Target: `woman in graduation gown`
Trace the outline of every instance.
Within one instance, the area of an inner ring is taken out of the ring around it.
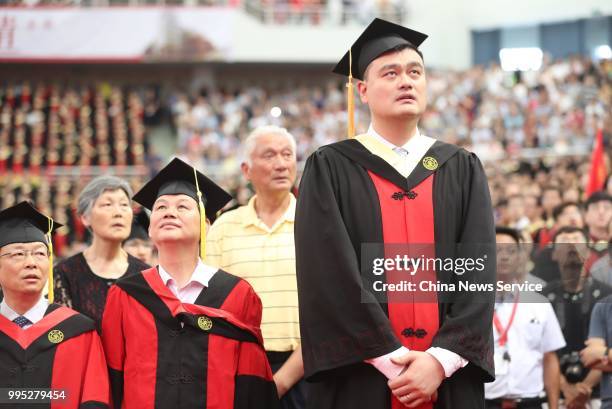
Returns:
[[[376,259],[392,256],[397,249],[376,244],[400,244],[415,258],[419,256],[409,244],[424,246],[423,255],[450,262],[482,259],[485,268],[464,274],[458,269],[418,270],[415,276],[405,275],[408,280],[457,285],[462,280],[491,289],[495,275],[493,214],[484,170],[476,156],[454,146],[440,142],[419,133],[416,123],[425,110],[427,98],[424,61],[418,47],[428,36],[398,25],[376,19],[357,40],[335,69],[336,73],[359,79],[358,89],[361,100],[369,105],[372,123],[367,133],[353,138],[349,123],[350,139],[319,148],[307,161],[300,186],[296,215],[295,238],[301,332],[306,380],[312,381],[309,407],[319,409],[398,409],[405,406],[423,409],[484,409],[483,383],[493,379],[492,323],[494,291],[458,291],[398,294],[377,288],[376,281],[396,283],[398,270],[375,275],[372,268]]]
[[[262,306],[259,298],[246,281],[205,264],[205,238],[206,218],[212,219],[231,197],[207,177],[178,159],[174,159],[135,195],[134,200],[151,210],[149,233],[153,242],[158,249],[159,265],[136,275],[122,278],[110,289],[102,321],[102,339],[108,363],[115,407],[127,409],[184,409],[277,408],[279,401],[263,346],[260,328]]]

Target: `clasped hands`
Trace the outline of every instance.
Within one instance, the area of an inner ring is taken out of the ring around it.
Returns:
[[[394,379],[388,381],[388,385],[394,396],[396,396],[403,405],[409,408],[414,408],[430,401],[436,402],[437,398],[437,389],[445,377],[444,369],[438,360],[432,355],[426,352],[410,351],[404,355],[390,359],[397,365],[404,365],[405,369]]]

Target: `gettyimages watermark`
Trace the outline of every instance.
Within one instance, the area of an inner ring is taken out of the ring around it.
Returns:
[[[603,298],[612,291],[612,287],[589,275],[589,269],[593,267],[593,260],[607,255],[608,249],[597,249],[583,243],[560,243],[543,248],[537,248],[530,244],[507,243],[503,244],[478,243],[444,244],[391,244],[363,243],[361,249],[362,302],[394,303],[468,302],[545,302],[571,300],[577,297]],[[612,266],[608,263],[604,267],[602,263],[601,269],[608,268],[606,273],[612,283]]]

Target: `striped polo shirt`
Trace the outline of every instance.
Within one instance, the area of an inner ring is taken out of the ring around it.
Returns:
[[[262,300],[263,307],[262,322],[261,326],[265,349],[269,351],[294,351],[300,343],[294,237],[294,222],[296,199],[291,195],[289,207],[283,216],[270,228],[258,217],[255,208],[256,195],[246,205],[225,213],[212,225],[207,234],[207,264],[213,265],[248,281]]]

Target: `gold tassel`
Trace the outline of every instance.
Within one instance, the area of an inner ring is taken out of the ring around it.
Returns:
[[[47,234],[47,238],[49,250],[49,266],[48,289],[48,303],[51,304],[54,302],[54,289],[53,270],[54,258],[52,238],[53,222],[52,218],[48,218],[49,222],[49,229]]]
[[[200,191],[197,176],[197,172],[194,166],[194,172],[195,182],[198,199],[198,204],[200,215],[200,257],[203,262],[206,257],[206,220],[205,207],[203,203],[202,196],[202,192]]]
[[[198,190],[198,202],[200,214],[200,230],[201,228],[200,237],[200,257],[203,262],[206,258],[206,222],[205,207],[202,200],[202,193]]]
[[[347,86],[347,110],[348,116],[347,123],[347,127],[348,139],[353,138],[355,134],[354,113],[354,90],[352,72],[352,52],[349,48],[349,74]]]

